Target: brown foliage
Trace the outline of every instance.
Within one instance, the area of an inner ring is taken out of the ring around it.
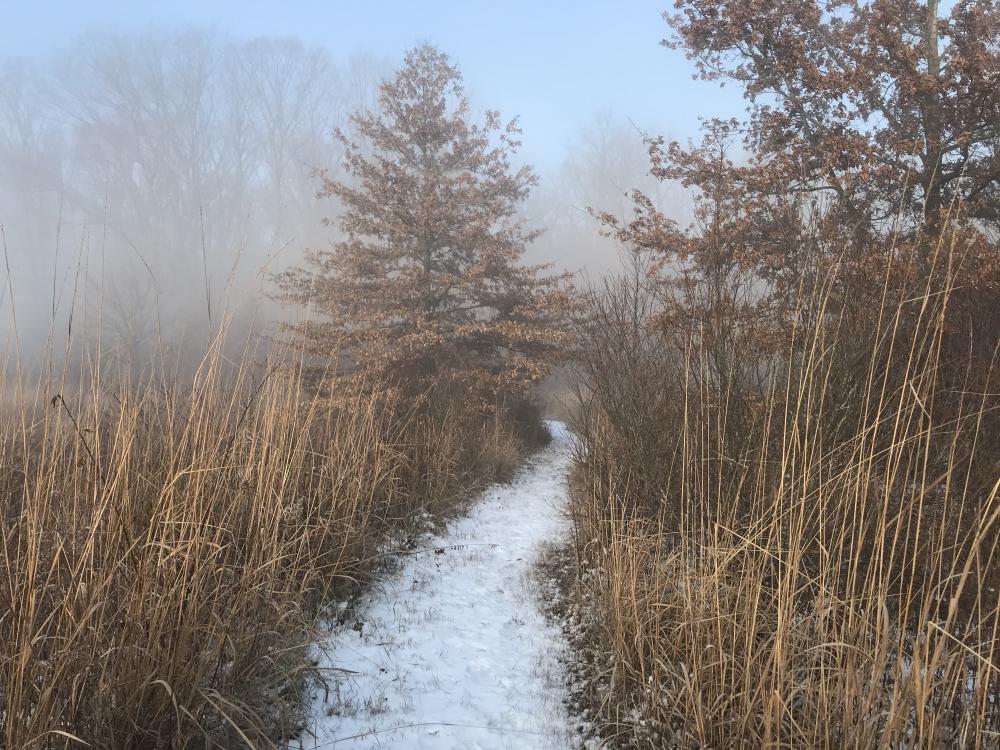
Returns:
[[[224,747],[284,748],[302,727],[314,671],[306,648],[330,598],[344,603],[385,559],[389,534],[420,532],[413,525],[426,515],[449,514],[472,489],[510,474],[523,443],[504,420],[485,428],[480,414],[458,399],[439,400],[419,412],[378,390],[332,404],[304,388],[301,365],[272,359],[261,378],[250,355],[230,369],[220,345],[205,357],[193,382],[158,376],[126,388],[114,382],[112,364],[102,363],[68,391],[65,375],[31,390],[16,383],[2,383],[6,399],[0,429],[0,748],[41,750]]]
[[[604,213],[600,215],[615,237],[654,258],[653,272],[663,290],[660,321],[679,351],[696,344],[706,360],[705,377],[739,409],[767,386],[777,357],[803,339],[795,334],[816,324],[812,316],[822,315],[855,342],[858,362],[871,354],[870,334],[879,327],[879,300],[921,295],[942,246],[947,244],[952,301],[945,311],[944,368],[973,351],[972,378],[962,370],[942,373],[957,394],[962,386],[985,392],[983,378],[995,354],[1000,282],[1000,218],[995,212],[1000,199],[1000,46],[1000,13],[993,2],[958,2],[946,18],[938,18],[938,4],[899,0],[780,3],[677,0],[678,13],[667,17],[675,33],[665,44],[685,48],[707,79],[731,79],[743,85],[752,108],[746,128],[735,121],[709,120],[701,143],[689,146],[650,139],[651,174],[695,191],[695,221],[689,228],[676,227],[644,194],[634,192],[634,215],[628,222]],[[802,304],[803,292],[823,285],[828,289],[822,309]],[[920,308],[903,306],[897,330],[911,331]],[[739,144],[746,155],[738,159],[731,154]]]
[[[590,640],[582,646],[595,654],[586,691],[603,735],[622,747],[748,747],[857,748],[993,747],[1000,725],[1000,606],[999,463],[993,447],[1000,436],[1000,408],[995,364],[980,371],[969,349],[959,361],[944,363],[950,306],[957,297],[948,252],[932,257],[931,276],[915,298],[902,287],[891,287],[874,303],[876,324],[859,345],[856,332],[819,314],[797,332],[798,343],[776,356],[768,386],[739,400],[708,371],[711,358],[697,339],[678,352],[647,298],[656,285],[618,284],[594,301],[600,325],[584,332],[583,363],[588,382],[577,428],[582,441],[572,505],[583,617]],[[830,284],[804,292],[801,307],[822,309],[829,303]]]
[[[514,168],[510,162],[519,144],[516,120],[502,125],[498,112],[487,111],[483,125],[472,123],[459,72],[445,55],[427,44],[411,50],[397,76],[382,83],[377,112],[361,112],[353,117],[354,134],[337,133],[346,148],[346,167],[352,182],[325,181],[321,195],[338,199],[343,209],[338,222],[346,237],[329,251],[311,252],[308,267],[293,270],[278,278],[284,300],[315,306],[324,319],[296,327],[307,336],[315,353],[327,355],[343,347],[350,358],[397,384],[421,386],[441,376],[485,386],[488,395],[516,393],[542,376],[545,361],[562,338],[559,322],[570,301],[561,277],[541,277],[542,268],[518,265],[526,245],[536,236],[517,219],[517,210],[537,180],[529,167]]]
[[[636,250],[642,272],[593,298],[592,324],[581,331],[584,400],[578,427],[583,442],[574,500],[576,550],[598,667],[590,688],[605,733],[632,747],[993,747],[1000,730],[1000,544],[1000,463],[993,448],[1000,436],[998,260],[1000,14],[994,2],[958,2],[940,19],[937,4],[902,0],[795,2],[678,0],[671,43],[687,50],[706,76],[742,83],[752,104],[749,124],[712,120],[700,145],[650,141],[651,173],[695,191],[695,224],[679,229],[639,192],[630,221],[601,215],[612,234]]]
[[[839,222],[849,229],[861,224],[895,224],[898,233],[929,222],[940,227],[940,213],[961,198],[968,216],[997,227],[1000,186],[1000,46],[1000,15],[994,0],[965,0],[954,4],[946,17],[940,17],[938,1],[905,0],[780,2],[719,0],[677,0],[678,13],[667,16],[675,34],[663,43],[685,49],[707,79],[729,78],[742,84],[753,107],[747,137],[763,192],[824,196]]]

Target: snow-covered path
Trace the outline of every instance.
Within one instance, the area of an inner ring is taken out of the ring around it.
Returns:
[[[356,614],[362,630],[345,627],[332,631],[318,656],[331,684],[330,696],[318,695],[313,706],[313,721],[301,743],[293,742],[291,748],[377,748],[554,749],[578,746],[564,709],[565,688],[559,658],[566,647],[559,629],[546,621],[538,607],[531,574],[541,542],[563,538],[567,530],[561,516],[572,438],[561,423],[552,422],[553,443],[531,459],[511,484],[494,486],[485,491],[469,515],[449,524],[445,533],[433,539],[388,580],[377,586]]]

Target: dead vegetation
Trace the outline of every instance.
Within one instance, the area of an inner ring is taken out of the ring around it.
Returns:
[[[596,296],[581,358],[586,383],[577,427],[582,441],[574,492],[577,619],[585,629],[580,648],[593,650],[585,698],[604,738],[621,747],[854,747],[858,748],[995,747],[1000,738],[1000,607],[1000,520],[996,344],[970,334],[961,311],[966,290],[954,283],[962,251],[951,236],[933,249],[926,276],[911,273],[895,255],[874,295],[836,311],[830,304],[835,276],[801,293],[797,326],[783,355],[767,358],[766,388],[751,388],[732,369],[721,379],[709,369],[711,337],[690,337],[682,349],[657,326],[656,288],[641,273]],[[736,325],[727,343],[733,362],[762,364],[751,331]]]
[[[97,361],[90,370],[45,382],[29,390],[11,381],[0,437],[4,507],[0,520],[0,748],[277,747],[301,727],[301,701],[314,676],[305,646],[319,607],[366,580],[390,533],[405,528],[412,519],[451,511],[473,487],[511,473],[525,444],[504,418],[483,416],[447,393],[429,393],[419,406],[393,399],[373,386],[364,395],[337,398],[308,389],[294,352],[260,363],[249,349],[239,364],[226,361],[219,344],[205,358],[191,381],[156,373],[126,387]]]

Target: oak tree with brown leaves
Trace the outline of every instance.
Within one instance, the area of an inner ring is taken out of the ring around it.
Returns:
[[[763,269],[785,272],[797,249],[818,239],[855,246],[864,255],[888,235],[906,241],[921,233],[934,237],[945,224],[966,226],[990,245],[1000,236],[1000,10],[996,0],[961,0],[942,17],[937,0],[677,0],[675,13],[664,14],[674,33],[662,44],[687,51],[703,78],[741,84],[750,105],[747,124],[712,122],[708,130],[726,129],[725,141],[741,134],[746,160],[738,167],[730,163],[724,174],[740,197],[750,233],[767,238]],[[652,173],[661,179],[680,181],[710,201],[720,177],[716,137],[689,149],[660,139],[651,140]],[[636,209],[648,219],[650,208],[640,199]]]
[[[957,198],[962,201],[964,214],[996,230],[1000,225],[1000,16],[996,0],[959,0],[943,16],[937,0],[678,0],[676,14],[666,14],[675,34],[663,44],[684,49],[706,79],[729,79],[742,85],[751,105],[746,144],[771,189],[822,196],[841,222],[907,230],[928,222],[936,224]]]
[[[984,304],[997,298],[1000,264],[1000,15],[996,0],[958,0],[944,14],[935,0],[677,0],[674,13],[664,14],[673,32],[662,44],[686,51],[703,78],[741,85],[749,102],[749,121],[710,121],[703,142],[688,146],[650,138],[651,173],[662,180],[681,183],[695,192],[696,220],[692,227],[676,227],[646,196],[635,192],[632,220],[603,215],[614,235],[659,257],[664,286],[668,288],[667,324],[721,340],[738,334],[744,349],[767,354],[783,345],[782,334],[792,329],[801,291],[821,279],[835,278],[828,312],[856,317],[855,330],[865,330],[863,299],[878,299],[889,267],[906,270],[898,283],[923,284],[944,236],[961,248],[960,284],[964,291],[951,307],[966,328],[987,334],[1000,318],[985,314]],[[725,370],[736,357],[731,350],[718,365]]]
[[[353,133],[337,133],[345,148],[346,181],[325,177],[321,195],[338,200],[342,209],[337,220],[345,238],[328,250],[310,252],[306,265],[278,277],[283,299],[312,306],[323,315],[293,328],[305,336],[314,354],[342,356],[364,371],[403,388],[420,389],[441,378],[473,383],[491,398],[521,390],[544,375],[547,360],[563,337],[560,322],[571,301],[564,277],[543,275],[544,266],[521,266],[522,253],[538,233],[526,228],[517,211],[537,179],[530,167],[512,165],[520,133],[516,120],[504,123],[496,111],[486,111],[483,123],[474,123],[459,71],[446,55],[428,44],[409,51],[399,72],[381,85],[377,111],[361,111],[352,118]]]

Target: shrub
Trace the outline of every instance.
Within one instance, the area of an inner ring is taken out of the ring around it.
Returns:
[[[586,339],[581,354],[591,387],[578,424],[582,445],[573,496],[576,554],[597,659],[589,693],[607,736],[634,747],[988,747],[1000,732],[999,594],[1000,463],[993,448],[1000,424],[994,344],[970,336],[978,328],[953,313],[967,304],[956,281],[963,249],[956,236],[939,245],[917,292],[904,264],[884,277],[882,297],[865,297],[849,312],[829,305],[835,275],[798,298],[804,321],[764,388],[746,394],[745,408],[733,409],[724,384],[708,376],[698,341],[665,357],[647,338],[656,337],[655,309],[635,318],[633,299],[607,294],[597,303],[599,319],[620,321],[617,329]],[[641,429],[621,415],[638,411],[632,373],[665,370]],[[606,356],[607,341],[628,342],[628,355]],[[649,328],[634,338],[636,319]],[[626,371],[617,363],[634,358]]]

